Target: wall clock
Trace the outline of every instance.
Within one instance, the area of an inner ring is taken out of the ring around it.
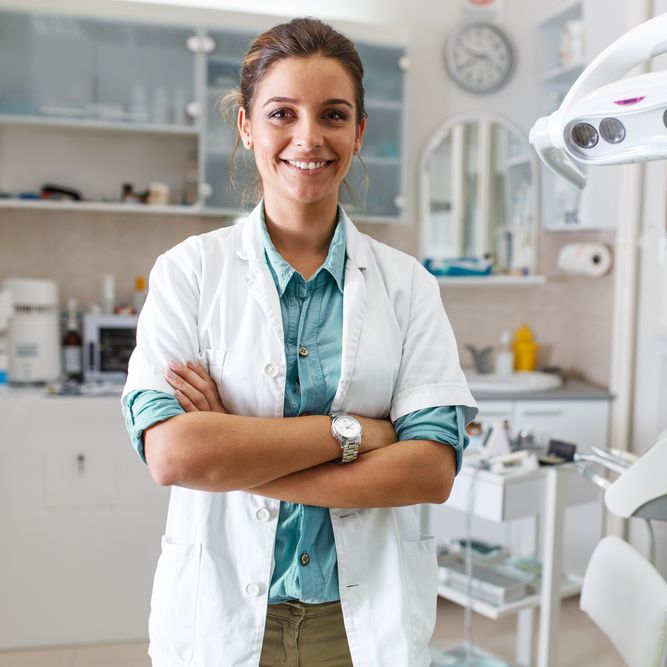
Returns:
[[[483,94],[497,91],[507,83],[513,73],[515,62],[514,50],[510,38],[497,24],[484,21],[469,21],[461,25],[450,34],[445,45],[445,64],[450,77],[460,86],[470,93]]]

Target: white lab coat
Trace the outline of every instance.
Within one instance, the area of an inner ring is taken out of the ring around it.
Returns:
[[[286,364],[279,297],[264,258],[259,206],[240,224],[189,238],[159,257],[151,273],[148,298],[139,319],[136,348],[131,357],[124,395],[135,389],[152,389],[174,393],[162,376],[170,359],[201,359],[217,383],[224,405],[233,414],[277,418],[283,415]],[[212,493],[173,487],[151,603],[149,652],[155,667],[257,667],[261,653],[280,501],[243,492]],[[414,258],[363,235],[344,214],[347,258],[344,287],[341,375],[331,410],[393,420],[418,409],[447,404],[475,406],[460,368],[454,336],[442,306],[437,282]],[[433,538],[420,535],[417,506],[392,508],[330,509],[337,553],[341,606],[354,667],[427,667],[430,663],[428,647],[436,616],[437,568]]]

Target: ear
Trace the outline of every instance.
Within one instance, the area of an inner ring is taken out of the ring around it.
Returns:
[[[242,142],[246,149],[250,150],[252,147],[252,138],[249,119],[246,111],[244,107],[240,107],[238,112],[237,123],[237,128]]]
[[[366,116],[363,116],[357,127],[357,131],[355,139],[354,148],[354,153],[357,154],[361,148],[366,127]]]

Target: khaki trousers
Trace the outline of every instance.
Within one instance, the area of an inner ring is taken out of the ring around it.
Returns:
[[[263,645],[259,667],[352,667],[352,662],[348,647],[340,601],[317,604],[310,604],[294,601],[268,606]]]

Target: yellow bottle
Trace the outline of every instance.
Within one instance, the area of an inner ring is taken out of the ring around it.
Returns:
[[[514,350],[514,367],[517,372],[522,372],[533,371],[536,369],[538,344],[534,341],[532,330],[524,323],[515,333],[513,348]]]

